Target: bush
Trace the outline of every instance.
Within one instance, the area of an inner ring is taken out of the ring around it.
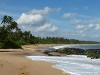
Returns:
[[[2,48],[3,44],[4,43],[0,42],[0,50]]]
[[[100,58],[100,49],[88,49],[86,52],[87,57],[94,58]]]
[[[7,49],[8,49],[12,48],[17,49],[22,47],[16,44],[16,43],[9,40],[5,40],[7,41],[4,41],[4,43],[2,47],[2,48]]]

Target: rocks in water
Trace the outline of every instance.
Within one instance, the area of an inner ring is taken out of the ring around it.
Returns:
[[[94,58],[100,58],[100,49],[87,49],[87,50],[76,48],[60,48],[62,49],[52,50],[46,50],[42,53],[49,55],[50,56],[60,56],[73,55],[86,55],[87,57]]]
[[[100,58],[100,49],[90,49],[86,50],[86,54],[88,58],[89,56],[91,59]]]

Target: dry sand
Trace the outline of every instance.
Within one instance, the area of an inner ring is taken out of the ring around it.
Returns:
[[[24,57],[27,55],[42,55],[42,54],[36,51],[35,51],[37,47],[49,46],[47,45],[34,45],[36,46],[30,45],[31,46],[27,45],[29,46],[25,45],[27,46],[23,46],[25,50],[22,50],[18,49],[20,50],[12,49],[8,50],[4,49],[0,49],[0,51],[4,50],[6,52],[0,52],[0,75],[70,75],[66,73],[67,74],[63,74],[63,73],[62,71],[51,67],[53,64],[54,66],[54,63],[50,63],[41,61],[33,61]]]

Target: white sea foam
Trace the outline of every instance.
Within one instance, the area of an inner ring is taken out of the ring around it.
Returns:
[[[72,45],[68,45],[58,46],[54,46],[50,48],[58,49],[67,47],[71,47],[78,46],[78,44],[75,45],[71,44]]]
[[[50,62],[59,63],[57,64],[52,66],[52,67],[60,69],[64,71],[63,73],[65,73],[66,72],[71,74],[72,75],[100,75],[100,59],[92,59],[85,57],[87,56],[79,55],[68,55],[70,56],[63,57],[51,56],[53,57],[47,56],[28,56],[26,57],[36,61],[46,61]]]

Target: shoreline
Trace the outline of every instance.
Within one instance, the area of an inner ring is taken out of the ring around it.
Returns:
[[[30,45],[23,46],[24,48],[24,50],[18,50],[17,52],[17,49],[10,49],[12,51],[6,50],[8,49],[0,49],[0,51],[5,50],[4,52],[0,52],[0,74],[2,75],[69,75],[68,73],[64,74],[63,73],[63,71],[56,68],[51,67],[56,64],[54,63],[42,61],[37,62],[39,61],[34,61],[25,57],[25,56],[32,55],[37,55],[35,56],[39,55],[39,51],[38,53],[35,48],[42,46],[41,47],[51,46],[51,45],[42,45],[44,44],[38,46],[37,44],[36,46]],[[55,45],[52,45],[52,47],[53,46]],[[8,51],[10,52],[5,52]],[[41,53],[40,55],[42,55]]]
[[[100,74],[100,70],[99,66],[100,68],[99,63],[100,62],[97,58],[97,60],[88,58],[86,56],[72,55],[70,57],[70,55],[67,57],[60,57],[62,58],[58,57],[54,57],[44,56],[46,57],[42,56],[44,57],[39,56],[33,57],[35,56],[31,57],[28,57],[36,61],[41,61],[52,62],[57,63],[55,66],[55,64],[51,67],[56,68],[59,70],[59,68],[62,72],[63,70],[63,74],[67,72],[68,73],[72,74],[73,75],[73,74],[78,75],[86,75],[84,74],[89,75],[99,75]]]
[[[36,61],[36,62],[46,62],[50,64],[53,64],[51,65],[51,68],[57,69],[57,70],[61,71],[63,73],[63,75],[70,75],[71,72],[65,70],[60,68],[54,67],[60,63],[47,61],[46,60],[39,60],[39,61],[36,60],[33,60],[31,59],[32,61]],[[46,57],[45,55],[44,57]],[[28,58],[29,60],[30,58]],[[26,58],[27,58],[27,57]],[[61,75],[62,75],[62,74]]]

